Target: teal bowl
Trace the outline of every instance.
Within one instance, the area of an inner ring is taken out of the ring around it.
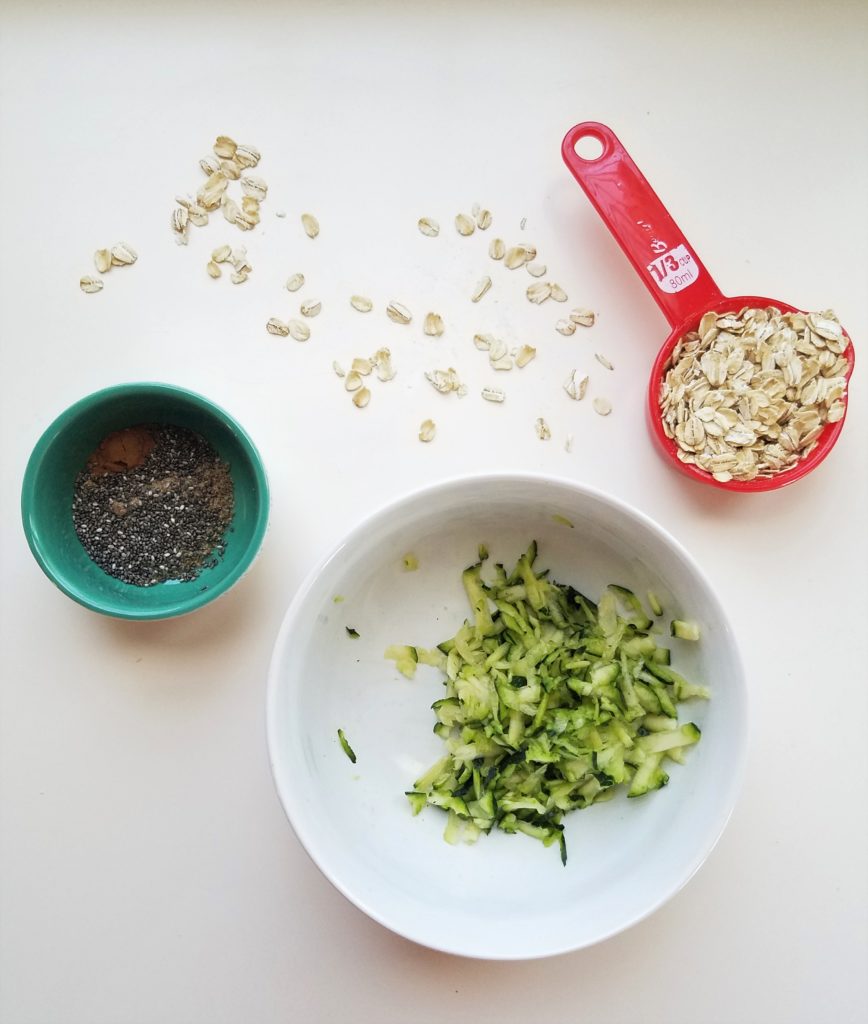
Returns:
[[[172,385],[157,383],[132,383],[110,387],[83,398],[60,415],[41,436],[27,464],[22,491],[22,519],[28,544],[41,569],[64,593],[83,606],[105,615],[134,620],[154,620],[181,615],[202,607],[228,590],[246,572],[261,546],[268,520],[269,498],[267,481],[261,458],[247,433],[227,412],[200,395]],[[101,440],[112,431],[142,423],[166,423],[191,430],[203,436],[229,465],[234,488],[234,515],[226,535],[225,554],[191,581],[168,581],[148,587],[133,586],[108,575],[91,560],[75,533],[72,516],[74,481]]]

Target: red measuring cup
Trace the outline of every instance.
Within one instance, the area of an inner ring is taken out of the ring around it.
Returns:
[[[724,296],[696,253],[614,133],[602,123],[584,122],[570,129],[563,140],[562,153],[565,162],[663,312],[672,330],[653,363],[648,392],[649,427],[660,451],[677,469],[698,481],[730,491],[751,492],[776,489],[801,479],[825,459],[843,429],[844,418],[825,426],[814,448],[791,468],[770,477],[721,482],[696,465],[682,462],[677,456],[678,445],[664,433],[659,406],[659,390],[671,353],[679,339],[697,327],[703,314],[737,312],[744,307],[775,307],[784,312],[798,312],[797,306],[757,295]],[[575,150],[578,143],[588,137],[600,143],[603,152],[593,158],[584,158]],[[854,363],[852,340],[843,354],[849,364],[845,375],[848,383]]]

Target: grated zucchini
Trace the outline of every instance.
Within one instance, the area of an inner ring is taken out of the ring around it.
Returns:
[[[490,581],[482,578],[484,548],[480,548],[480,561],[464,570],[462,580],[472,613],[455,635],[432,650],[396,644],[385,652],[403,674],[412,678],[419,662],[437,667],[444,673],[445,695],[434,702],[435,733],[443,739],[447,753],[406,792],[415,816],[428,804],[447,813],[445,840],[472,842],[495,827],[509,833],[521,833],[558,847],[565,865],[566,845],[562,821],[566,813],[611,798],[620,785],[631,799],[667,785],[666,762],[683,763],[685,750],[700,740],[700,730],[692,723],[678,724],[678,704],[686,699],[710,696],[707,689],[689,682],[669,666],[670,653],[647,632],[652,623],[633,591],[611,584],[596,603],[569,586],[558,584],[536,568],[537,547],[534,541],[509,573],[501,563],[489,567]]]
[[[342,729],[340,727],[337,731],[340,744],[344,752],[351,762],[355,764],[357,760],[356,755],[349,743]]]

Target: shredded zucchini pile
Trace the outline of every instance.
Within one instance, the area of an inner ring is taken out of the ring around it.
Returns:
[[[562,820],[565,813],[612,797],[619,785],[627,786],[628,797],[638,797],[667,784],[666,760],[683,762],[685,748],[699,741],[700,731],[694,723],[678,725],[677,704],[690,698],[710,696],[707,688],[691,684],[670,667],[670,652],[651,637],[652,622],[638,598],[627,588],[610,585],[597,605],[571,587],[548,580],[548,571],[535,572],[537,546],[534,541],[509,574],[501,563],[494,565],[490,583],[480,574],[488,551],[480,547],[480,561],[463,571],[463,582],[474,615],[453,637],[432,650],[408,646],[391,646],[385,653],[407,677],[413,677],[418,663],[434,665],[445,671],[446,696],[432,704],[438,721],[433,730],[443,739],[447,752],[406,794],[416,815],[428,804],[448,812],[444,838],[449,842],[472,841],[495,826],[508,833],[522,832],[549,845],[558,843],[563,863],[567,862]],[[698,626],[680,621],[677,635],[698,640]]]

